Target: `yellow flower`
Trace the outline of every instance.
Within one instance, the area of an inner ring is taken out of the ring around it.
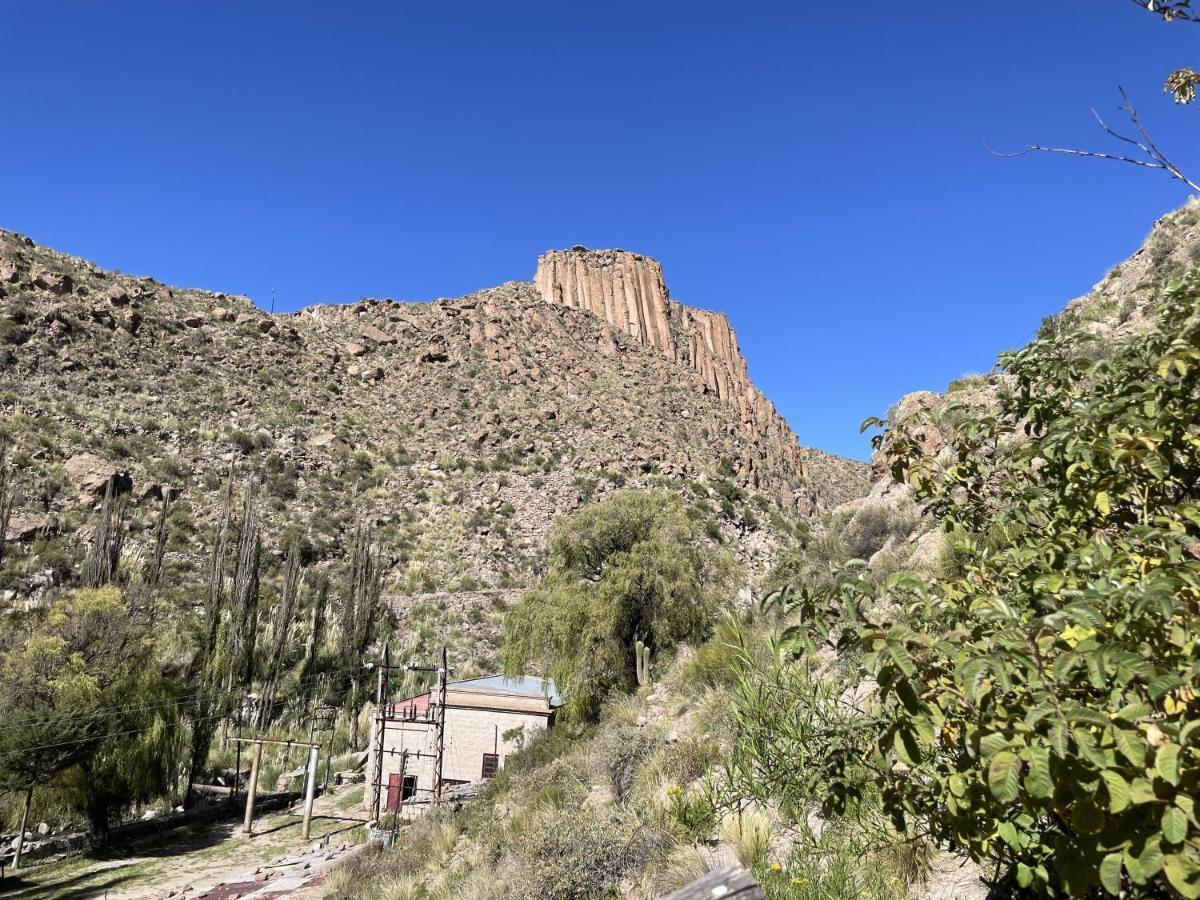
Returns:
[[[782,867],[780,863],[776,862],[771,864],[770,869],[773,872],[778,872],[782,870]]]
[[[805,879],[799,877],[795,877],[791,879],[791,883],[795,885],[801,886],[807,883]]]

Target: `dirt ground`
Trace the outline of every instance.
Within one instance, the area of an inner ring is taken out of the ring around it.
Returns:
[[[361,784],[342,786],[316,800],[309,842],[300,839],[301,818],[299,806],[255,819],[253,835],[241,835],[241,820],[210,823],[172,832],[132,849],[38,864],[0,881],[0,896],[22,900],[105,898],[112,900],[146,900],[169,897],[212,900],[315,895],[328,866],[365,840]]]

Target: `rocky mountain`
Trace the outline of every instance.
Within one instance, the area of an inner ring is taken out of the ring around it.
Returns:
[[[513,282],[459,298],[420,302],[369,300],[269,316],[244,297],[165,285],[153,279],[123,275],[40,246],[16,233],[0,231],[0,412],[15,499],[0,571],[0,596],[10,605],[28,603],[78,569],[96,519],[95,506],[110,481],[133,502],[123,567],[136,574],[150,551],[160,497],[171,497],[167,567],[185,583],[200,583],[229,466],[263,486],[266,547],[278,557],[288,533],[301,533],[313,561],[340,557],[350,521],[370,517],[393,557],[388,590],[399,597],[519,588],[538,570],[549,526],[556,516],[622,486],[668,486],[711,505],[753,577],[765,570],[800,520],[864,492],[866,466],[803,447],[751,380],[726,318],[670,300],[658,262],[623,251],[554,251],[541,258],[534,283]]]

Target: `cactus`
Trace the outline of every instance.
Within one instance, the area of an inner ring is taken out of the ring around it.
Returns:
[[[643,641],[639,640],[635,646],[635,656],[637,681],[639,686],[645,686],[650,684],[650,649]]]

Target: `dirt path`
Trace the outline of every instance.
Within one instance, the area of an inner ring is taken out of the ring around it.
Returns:
[[[291,896],[310,885],[325,867],[365,839],[361,809],[362,785],[344,786],[316,800],[310,841],[300,840],[301,818],[299,809],[270,814],[256,820],[252,836],[240,834],[240,820],[206,824],[147,843],[125,853],[48,863],[21,872],[19,878],[8,877],[0,883],[0,895],[25,900],[104,898],[111,900],[148,900],[168,897],[212,899]]]

